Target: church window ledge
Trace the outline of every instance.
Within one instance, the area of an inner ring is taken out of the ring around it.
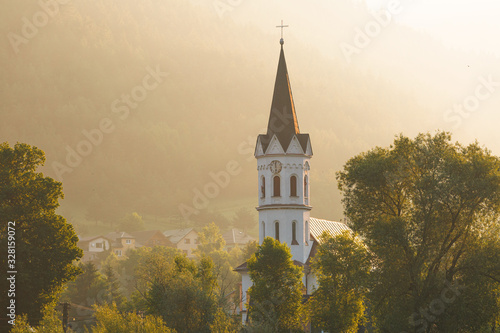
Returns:
[[[292,240],[291,245],[299,245],[298,241],[296,240]]]

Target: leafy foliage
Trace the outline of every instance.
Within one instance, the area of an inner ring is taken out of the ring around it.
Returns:
[[[210,333],[236,333],[240,331],[240,326],[241,326],[239,318],[240,317],[234,318],[229,317],[220,307],[215,316],[213,322],[209,325]]]
[[[263,325],[271,328],[276,332],[288,332],[294,329],[300,329],[303,310],[301,303],[302,299],[303,286],[302,281],[302,268],[294,264],[290,250],[285,243],[282,244],[278,241],[270,237],[266,237],[256,253],[247,261],[249,274],[253,282],[253,286],[249,288],[249,301],[248,308],[253,325]]]
[[[185,332],[209,332],[209,326],[212,321],[217,310],[217,301],[215,292],[216,284],[216,279],[213,273],[213,262],[207,258],[203,258],[197,263],[182,255],[165,257],[157,253],[151,253],[144,261],[140,268],[142,282],[148,287],[144,296],[148,312],[162,317],[166,324],[180,333]]]
[[[82,250],[78,248],[76,244],[78,240],[73,228],[63,217],[54,213],[59,205],[58,200],[63,197],[62,184],[35,171],[45,160],[44,152],[38,148],[19,143],[12,148],[6,143],[1,143],[0,148],[0,221],[0,235],[7,235],[7,221],[15,221],[15,237],[16,259],[15,268],[18,272],[16,276],[16,312],[27,314],[31,324],[37,324],[41,317],[41,311],[45,305],[54,303],[57,295],[65,283],[75,278],[81,271],[71,263],[82,256]],[[5,270],[2,271],[0,284],[1,304],[4,309],[8,300],[7,294],[8,288]],[[7,267],[7,237],[0,237],[1,254],[0,263],[1,267]]]
[[[97,325],[93,328],[92,332],[97,333],[121,333],[125,332],[148,333],[175,333],[175,331],[167,327],[160,317],[149,315],[143,317],[134,313],[121,314],[115,305],[95,306],[95,314],[97,321]]]
[[[343,234],[333,237],[329,234],[324,232],[317,252],[312,263],[312,269],[319,286],[309,301],[309,305],[312,312],[312,320],[315,325],[331,333],[353,333],[357,332],[365,310],[364,297],[366,293],[371,265],[370,256],[363,244],[346,230]]]
[[[120,230],[126,231],[127,232],[131,232],[144,230],[145,226],[145,224],[143,218],[138,213],[134,212],[130,214],[128,214],[123,218],[121,223],[120,224]]]
[[[63,333],[63,326],[61,321],[58,317],[57,311],[51,306],[46,306],[42,312],[43,316],[39,323],[37,327],[31,327],[27,319],[26,315],[19,316],[19,318],[16,318],[16,323],[10,331],[12,333]],[[70,333],[73,331],[69,328],[66,333]]]
[[[498,303],[499,261],[500,249],[494,236],[498,227],[498,209],[500,201],[500,160],[477,143],[466,146],[451,142],[451,135],[439,131],[435,136],[420,134],[413,140],[400,135],[389,148],[376,148],[350,159],[338,175],[339,187],[344,195],[343,203],[352,228],[360,234],[376,258],[370,295],[371,312],[376,319],[379,329],[392,332],[406,330],[428,332],[436,329],[442,331],[456,331],[457,323],[466,323],[471,331],[478,330],[496,319],[500,310]],[[456,299],[445,304],[442,299],[450,289],[455,290]],[[481,315],[478,321],[476,308]],[[435,304],[442,304],[438,310]]]

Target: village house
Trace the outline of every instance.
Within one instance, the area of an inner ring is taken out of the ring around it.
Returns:
[[[111,248],[118,258],[123,258],[125,255],[127,250],[136,248],[136,242],[135,237],[125,232],[111,232],[104,236],[111,240]]]
[[[225,249],[229,250],[237,246],[242,247],[246,245],[248,243],[256,240],[255,238],[249,235],[245,232],[241,230],[236,228],[232,228],[224,233],[222,235],[225,241],[226,245]]]
[[[145,231],[137,231],[129,233],[135,238],[135,248],[146,247],[162,246],[169,247],[175,247],[173,243],[159,230],[149,230]]]
[[[192,228],[187,228],[185,229],[180,229],[168,230],[163,233],[173,245],[175,247],[181,250],[189,257],[194,257],[193,250],[196,249],[199,243],[198,237],[198,233]]]
[[[84,262],[94,261],[98,258],[98,254],[99,254],[110,249],[111,242],[108,238],[101,236],[94,236],[90,237],[82,238],[78,241],[77,246],[83,250],[83,256],[80,261]]]

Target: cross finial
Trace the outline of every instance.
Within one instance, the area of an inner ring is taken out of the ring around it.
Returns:
[[[288,25],[283,25],[283,20],[281,20],[281,25],[279,26],[275,26],[281,28],[281,35],[280,44],[282,45],[284,44],[283,33],[283,29],[284,27],[288,27]]]

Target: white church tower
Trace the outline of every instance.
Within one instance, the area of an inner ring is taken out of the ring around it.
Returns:
[[[294,264],[303,267],[303,279],[305,295],[311,295],[316,287],[316,279],[309,269],[310,259],[314,256],[321,241],[321,234],[326,231],[334,236],[350,229],[343,223],[310,217],[311,208],[309,187],[310,171],[310,160],[313,154],[309,134],[300,133],[283,48],[283,39],[280,39],[281,48],[268,124],[267,133],[258,136],[254,155],[257,159],[258,179],[259,244],[261,245],[265,237],[272,237],[289,246]],[[248,298],[248,291],[252,284],[246,262],[233,269],[241,274],[242,280],[240,295],[240,311],[242,315],[242,323],[246,322],[248,316],[246,305]]]
[[[307,261],[311,247],[309,237],[310,197],[309,185],[310,159],[312,155],[312,151],[309,134],[300,133],[283,48],[283,39],[280,39],[281,48],[267,132],[258,136],[255,151],[257,162],[259,191],[258,195],[259,229],[259,241],[261,245],[265,237],[270,236],[289,246],[294,260],[304,263]]]

